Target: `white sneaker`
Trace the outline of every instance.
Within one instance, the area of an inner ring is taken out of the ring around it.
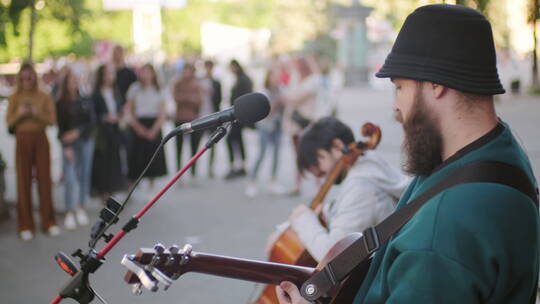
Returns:
[[[58,226],[54,225],[48,228],[48,232],[49,236],[54,237],[59,235],[60,233],[60,228]]]
[[[77,223],[82,226],[86,226],[89,224],[89,220],[87,215],[84,209],[82,208],[78,208],[75,210],[76,220],[77,218]]]
[[[33,231],[27,230],[23,230],[21,231],[20,231],[19,235],[21,239],[21,240],[26,241],[32,240],[34,236],[32,232]]]
[[[249,198],[255,198],[258,192],[257,187],[252,183],[248,183],[245,190],[245,195]]]
[[[67,211],[64,221],[64,225],[67,230],[74,230],[76,227],[77,226],[73,212],[69,211],[68,213]]]

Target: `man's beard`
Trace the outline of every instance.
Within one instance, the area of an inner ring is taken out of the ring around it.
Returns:
[[[418,87],[413,105],[412,106],[410,115],[407,120],[403,122],[403,126],[405,134],[405,138],[402,147],[406,157],[403,167],[404,171],[415,176],[427,176],[431,174],[436,167],[442,163],[442,137],[437,122],[437,120],[433,113],[429,111],[421,93],[421,87]]]

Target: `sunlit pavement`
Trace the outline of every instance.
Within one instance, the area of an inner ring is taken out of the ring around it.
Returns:
[[[312,179],[304,182],[301,196],[293,198],[272,195],[266,192],[269,176],[269,154],[261,170],[259,182],[259,196],[254,199],[247,199],[244,195],[245,178],[228,182],[222,179],[228,169],[227,157],[224,142],[217,145],[216,178],[210,179],[206,176],[208,159],[204,156],[198,168],[200,175],[195,181],[189,177],[173,187],[143,218],[138,228],[130,233],[109,253],[103,266],[90,277],[92,286],[110,303],[246,303],[254,290],[256,284],[199,274],[187,274],[178,279],[169,290],[153,293],[146,291],[139,297],[130,293],[131,288],[123,282],[125,270],[119,263],[125,253],[134,253],[138,247],[150,247],[159,241],[165,245],[191,243],[195,251],[257,259],[265,259],[264,249],[267,237],[277,224],[285,220],[296,203],[309,202],[314,195],[315,189]],[[39,233],[33,241],[21,242],[16,235],[14,216],[12,211],[12,219],[0,225],[0,266],[2,303],[45,303],[54,297],[68,279],[52,259],[59,250],[70,253],[79,247],[85,249],[89,238],[89,226],[72,231],[63,230],[59,237],[51,238]],[[393,119],[392,108],[393,91],[379,91],[365,88],[345,90],[340,97],[338,116],[352,126],[357,134],[362,123],[370,121],[381,126],[383,133],[382,141],[378,149],[393,165],[399,166],[402,134],[401,127]],[[506,95],[497,102],[500,117],[511,124],[530,156],[535,172],[540,172],[540,142],[538,135],[540,128],[540,98]],[[167,181],[173,175],[174,159],[174,145],[171,141],[166,147],[170,176],[156,181],[154,188],[150,189],[145,181],[136,192],[121,221],[111,231],[116,232],[125,222],[126,218],[138,211]],[[0,124],[0,151],[8,163],[6,175],[8,182],[7,199],[13,201],[15,197],[14,164],[14,140],[6,132],[3,118]],[[291,187],[294,177],[294,165],[290,140],[284,136],[283,143],[279,180],[284,187]],[[58,182],[60,174],[60,153],[55,130],[50,129],[49,138],[52,144],[53,178]],[[251,130],[246,132],[246,140],[248,148],[249,164],[253,164],[257,149],[257,135]],[[55,184],[55,199],[60,224],[63,220],[63,189],[61,184]],[[98,200],[88,201],[88,207],[91,218],[95,220],[100,207]],[[75,303],[69,299],[62,303]],[[2,118],[5,110],[2,106]]]

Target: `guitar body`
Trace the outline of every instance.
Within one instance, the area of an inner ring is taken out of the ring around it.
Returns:
[[[370,257],[355,268],[346,280],[334,290],[330,291],[330,298],[320,300],[319,303],[330,304],[339,304],[352,303],[357,292],[368,272],[371,262],[371,257]],[[335,244],[322,261],[318,264],[316,269],[319,270],[326,266],[332,259],[338,255],[350,245],[361,237],[361,233],[355,233],[346,237]],[[258,304],[279,304],[275,290],[275,286],[271,285],[267,285],[262,293],[255,303]],[[308,257],[300,256],[310,262],[309,259],[313,259],[305,249],[304,252]],[[310,267],[312,265],[301,265]],[[292,230],[293,235],[297,235]]]
[[[348,278],[343,281],[338,287],[330,291],[330,299],[327,301],[321,301],[322,303],[339,304],[352,303],[363,281],[366,276],[370,266],[372,257],[370,257],[357,266],[351,273]],[[342,239],[332,247],[325,257],[317,267],[317,272],[323,268],[333,259],[353,243],[359,239],[362,235],[361,233],[353,233]]]

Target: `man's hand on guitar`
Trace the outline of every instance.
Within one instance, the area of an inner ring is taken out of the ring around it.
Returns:
[[[309,304],[312,303],[306,300],[300,295],[300,291],[293,283],[286,281],[281,282],[279,286],[276,286],[276,293],[280,304]]]

